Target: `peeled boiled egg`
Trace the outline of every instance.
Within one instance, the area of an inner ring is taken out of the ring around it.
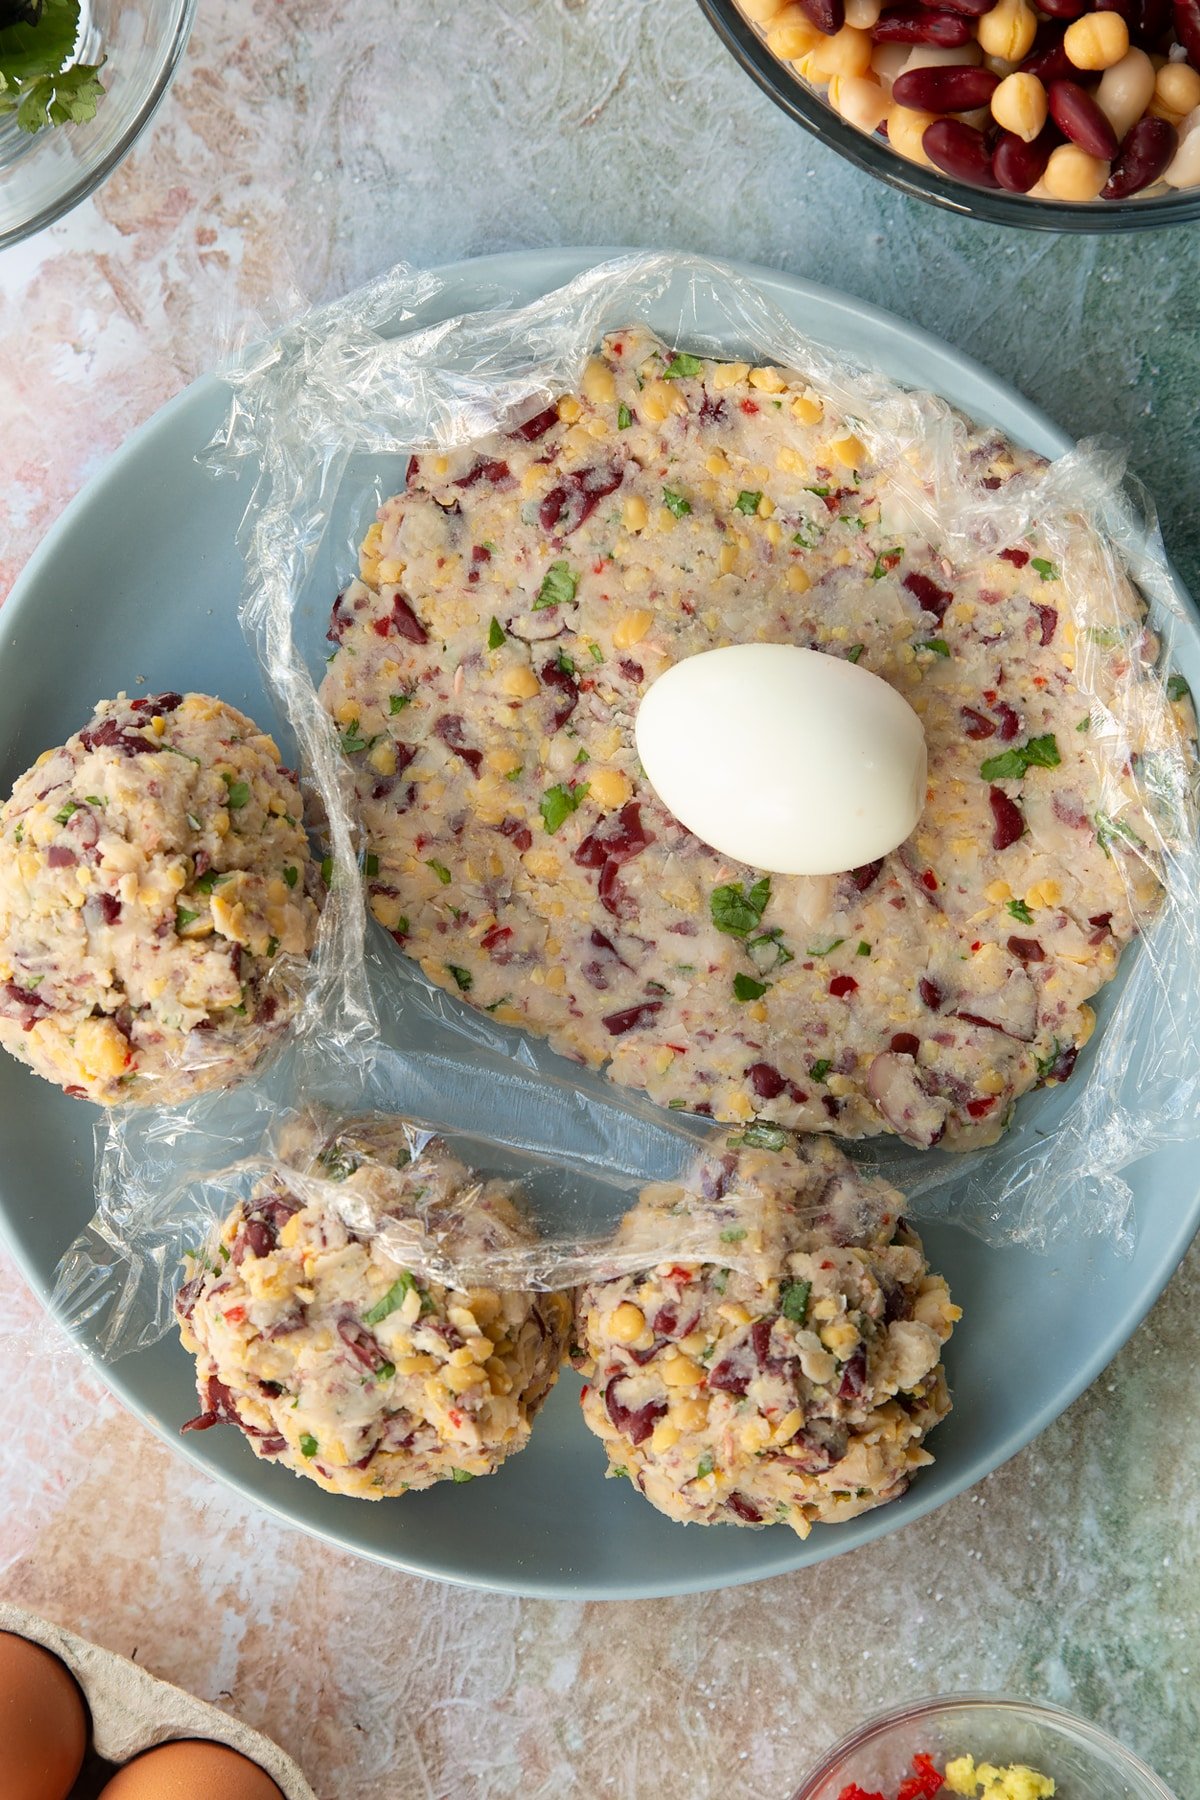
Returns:
[[[661,800],[687,828],[721,854],[763,871],[807,875],[831,874],[860,867],[896,848],[915,828],[925,801],[926,749],[922,723],[908,703],[883,679],[845,659],[789,645],[750,644],[705,651],[668,668],[643,696],[636,722],[637,749],[647,777]]]
[[[88,1734],[88,1716],[82,1694],[69,1670],[56,1656],[26,1638],[10,1633],[0,1633],[0,1792],[6,1800],[66,1800],[82,1767]]]
[[[284,1800],[279,1787],[260,1767],[227,1746],[209,1741],[183,1740],[166,1743],[139,1756],[120,1770],[103,1789],[99,1800]]]

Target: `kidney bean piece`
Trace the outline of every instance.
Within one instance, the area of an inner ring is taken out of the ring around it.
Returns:
[[[662,1001],[647,1001],[603,1017],[601,1022],[609,1033],[614,1036],[623,1035],[634,1029],[649,1025],[662,1009]]]
[[[1071,62],[1063,43],[1064,24],[1048,27],[1045,37],[1040,31],[1032,51],[1019,66],[1021,72],[1033,74],[1045,84],[1057,79],[1078,77],[1079,72]]]
[[[1090,0],[1038,0],[1038,10],[1049,17],[1067,22],[1073,21],[1089,10]]]
[[[1136,27],[1131,27],[1131,35],[1139,47],[1147,48],[1156,47],[1170,27],[1172,14],[1172,0],[1140,0]]]
[[[1056,608],[1035,603],[1034,610],[1038,616],[1040,631],[1040,642],[1042,647],[1049,646],[1054,637],[1058,621],[1058,613]]]
[[[858,983],[854,978],[848,975],[837,975],[828,983],[828,991],[831,996],[837,998],[847,997],[858,990]]]
[[[995,735],[996,728],[995,724],[973,708],[962,705],[960,713],[965,722],[964,733],[967,738],[973,741],[980,741]]]
[[[898,1033],[893,1036],[890,1042],[890,1050],[894,1053],[916,1057],[920,1048],[920,1039],[912,1033]]]
[[[1173,0],[1173,20],[1176,36],[1187,52],[1187,60],[1200,71],[1200,0]]]
[[[993,709],[1000,721],[1000,734],[1001,741],[1011,741],[1018,733],[1020,729],[1020,719],[1014,709],[1005,702],[999,701],[993,704]]]
[[[813,25],[825,35],[834,36],[843,26],[845,22],[844,0],[799,0],[802,9]]]
[[[1035,939],[1014,936],[1008,937],[1007,946],[1011,954],[1017,957],[1022,963],[1039,962],[1045,961],[1045,952],[1040,942]]]
[[[897,8],[882,16],[871,30],[873,41],[881,43],[929,44],[944,48],[956,48],[964,46],[972,40],[973,34],[969,20],[958,12],[917,6],[906,6]]]
[[[533,443],[541,437],[558,422],[557,406],[551,405],[508,433],[511,438]]]
[[[932,121],[922,136],[922,148],[933,164],[955,178],[976,187],[993,188],[999,185],[992,168],[992,158],[982,133],[959,120],[943,118]]]
[[[878,859],[849,871],[850,878],[857,891],[864,892],[870,888],[878,877],[883,865],[883,859]]]
[[[1028,193],[1041,178],[1058,137],[1058,133],[1047,127],[1031,142],[1026,142],[1013,133],[1005,131],[1001,133],[993,152],[992,170],[1000,187],[1010,192]]]
[[[615,1391],[624,1378],[616,1375],[609,1383],[605,1393],[605,1404],[611,1420],[616,1430],[629,1438],[630,1442],[636,1446],[645,1441],[652,1433],[655,1425],[667,1412],[667,1403],[663,1401],[651,1401],[639,1408],[632,1409],[624,1405]]]
[[[1000,78],[988,69],[966,65],[949,65],[912,69],[898,77],[893,85],[893,99],[897,105],[937,113],[967,112],[988,104]],[[927,154],[933,155],[922,139]]]
[[[989,790],[989,800],[994,822],[992,846],[996,851],[1009,847],[1020,839],[1025,830],[1024,818],[1018,806],[1000,789],[994,786]]]
[[[1116,156],[1118,144],[1113,127],[1092,96],[1078,83],[1072,80],[1059,79],[1051,82],[1048,89],[1048,103],[1051,117],[1064,135],[1091,155],[1107,161]]]
[[[923,1002],[930,1010],[937,1011],[942,1006],[944,999],[943,993],[938,984],[928,977],[921,977],[918,982],[918,991]]]
[[[1178,132],[1168,121],[1146,114],[1133,125],[1120,146],[1109,178],[1099,197],[1104,200],[1119,200],[1129,197],[1157,181],[1175,153],[1178,142]]]
[[[759,1062],[751,1065],[746,1071],[746,1075],[757,1097],[768,1101],[778,1097],[788,1085],[785,1079],[773,1065],[765,1062]]]
[[[735,1492],[730,1495],[725,1504],[727,1510],[747,1524],[756,1525],[762,1523],[762,1514],[755,1506],[739,1493]]]
[[[941,620],[953,598],[953,591],[941,587],[928,576],[919,572],[911,572],[904,576],[902,584],[916,599],[921,608]]]

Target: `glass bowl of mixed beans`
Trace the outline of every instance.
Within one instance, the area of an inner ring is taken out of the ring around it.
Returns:
[[[730,50],[765,91],[799,123],[857,165],[901,190],[961,213],[1023,228],[1088,231],[1161,227],[1200,219],[1200,0],[700,0],[700,5]]]

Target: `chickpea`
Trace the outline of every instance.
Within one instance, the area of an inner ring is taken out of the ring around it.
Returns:
[[[771,21],[782,8],[785,0],[740,0],[740,9],[749,20],[758,24],[765,24]]]
[[[772,24],[766,40],[771,51],[783,60],[794,61],[807,55],[822,39],[822,33],[803,15],[799,6],[789,6]],[[791,14],[799,14],[798,18],[792,19]]]
[[[871,57],[874,46],[869,32],[847,25],[831,37],[822,37],[807,59],[812,73],[817,78],[824,76],[827,80],[835,76],[867,76],[871,66]]]
[[[872,57],[872,72],[888,92],[896,77],[905,69],[908,60],[909,46],[897,43],[882,43],[875,46]]]
[[[876,24],[882,10],[882,0],[845,0],[845,23],[857,29],[869,30]]]
[[[842,118],[868,134],[873,133],[888,114],[890,104],[886,93],[877,81],[869,77],[847,76],[835,76],[830,84],[828,92],[830,103]]]
[[[1186,62],[1168,62],[1158,70],[1155,84],[1154,97],[1164,108],[1181,117],[1193,111],[1200,103],[1200,74]]]
[[[990,104],[992,116],[1002,128],[1013,133],[1026,142],[1032,142],[1044,127],[1048,114],[1048,105],[1046,91],[1041,81],[1033,74],[1016,72],[1005,77],[992,95]]]
[[[907,159],[924,166],[933,166],[924,150],[922,142],[924,132],[934,121],[936,114],[893,105],[887,117],[889,145]]]
[[[1091,71],[1104,70],[1120,62],[1130,48],[1128,27],[1122,15],[1113,11],[1097,11],[1078,18],[1067,27],[1062,44],[1070,61],[1079,69]]]
[[[998,4],[977,20],[976,34],[980,47],[986,55],[998,57],[1010,62],[1020,62],[1032,49],[1037,27],[1037,15],[1025,0],[998,0]]]
[[[1118,141],[1122,142],[1130,129],[1145,112],[1155,92],[1155,69],[1149,57],[1141,48],[1131,48],[1121,60],[1105,70],[1094,96],[1097,104],[1112,126]]]
[[[1042,179],[1045,191],[1053,199],[1075,202],[1082,202],[1096,199],[1108,178],[1110,166],[1107,161],[1089,154],[1073,143],[1058,145],[1051,154]]]

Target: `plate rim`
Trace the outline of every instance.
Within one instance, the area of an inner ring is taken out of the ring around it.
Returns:
[[[383,1567],[465,1588],[535,1599],[649,1601],[753,1584],[823,1562],[886,1537],[957,1499],[1017,1455],[1082,1395],[1140,1326],[1178,1268],[1200,1224],[1200,1186],[1179,1214],[1132,1304],[1060,1389],[993,1448],[973,1456],[946,1492],[925,1491],[920,1482],[900,1502],[865,1513],[849,1526],[819,1528],[839,1535],[816,1557],[804,1554],[804,1540],[778,1533],[779,1550],[749,1569],[627,1582],[576,1580],[522,1566],[505,1575],[465,1573],[434,1557],[405,1556],[402,1537],[385,1550],[355,1541],[352,1527],[306,1520],[254,1486],[256,1462],[243,1473],[218,1467],[134,1396],[120,1375],[121,1361],[109,1366],[65,1325],[51,1305],[51,1291],[15,1231],[3,1180],[0,1176],[0,1236],[39,1301],[92,1372],[121,1405],[190,1465],[288,1528]],[[756,263],[696,255],[698,259],[765,286],[777,303],[781,290],[796,306],[813,297],[830,311],[854,316],[898,347],[915,346],[1021,411],[1028,421],[1028,447],[1057,458],[1075,447],[1070,436],[1019,390],[972,357],[892,313],[835,288]],[[0,613],[0,662],[5,657],[11,632],[37,604],[42,576],[86,509],[96,504],[136,450],[189,410],[229,386],[218,371],[205,373],[169,399],[128,435],[67,504],[20,572]],[[500,252],[431,266],[447,291],[489,277],[547,294],[585,269],[621,256],[654,253],[643,248],[561,247]],[[1196,610],[1174,570],[1175,590]],[[763,1533],[764,1550],[775,1539]]]

